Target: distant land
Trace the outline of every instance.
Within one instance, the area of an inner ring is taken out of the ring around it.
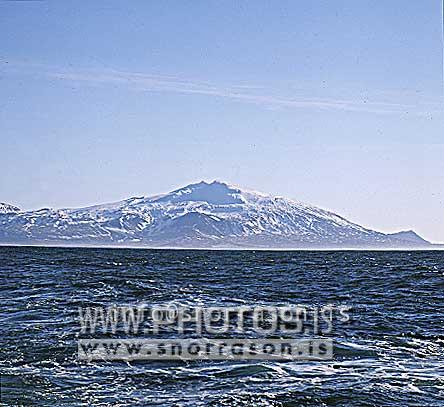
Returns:
[[[360,226],[332,212],[293,200],[243,190],[223,182],[216,181],[209,183],[202,181],[165,194],[148,197],[135,197],[112,203],[76,209],[51,209],[47,208],[31,211],[23,211],[12,205],[0,203],[0,244],[6,245],[119,246],[150,247],[157,248],[205,248],[310,249],[431,249],[444,247],[432,244],[410,230],[391,234],[386,234]]]

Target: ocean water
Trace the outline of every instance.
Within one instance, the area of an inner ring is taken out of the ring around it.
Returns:
[[[307,252],[225,251],[33,248],[0,247],[1,337],[1,389],[2,405],[103,406],[149,405],[185,406],[444,406],[444,252],[434,251],[373,252],[365,251]],[[95,362],[79,361],[77,357],[77,341],[79,337],[78,307],[138,303],[161,304],[173,301],[190,305],[219,306],[305,304],[309,306],[329,304],[351,306],[351,323],[336,325],[332,335],[334,342],[334,359],[323,361],[185,361]]]

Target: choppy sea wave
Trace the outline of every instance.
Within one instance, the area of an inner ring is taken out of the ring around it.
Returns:
[[[444,252],[432,251],[400,252],[303,252],[151,250],[33,248],[1,247],[0,258],[2,404],[7,405],[107,406],[146,405],[187,406],[397,406],[401,405],[444,406]],[[221,306],[245,304],[281,305],[290,304],[322,305],[327,304],[352,306],[352,323],[334,326],[334,359],[325,361],[193,361],[87,362],[77,360],[77,341],[79,334],[77,307],[116,304],[163,304],[173,301],[192,306]]]

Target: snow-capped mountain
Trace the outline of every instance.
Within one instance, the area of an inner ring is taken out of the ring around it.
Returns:
[[[21,211],[17,208],[3,204],[0,208],[0,244],[41,244],[114,245],[160,247],[166,247],[295,248],[404,247],[418,246],[418,241],[412,241],[411,236],[383,234],[357,225],[334,213],[296,201],[242,190],[222,182],[202,183],[192,184],[166,194],[149,197],[136,197],[113,203],[77,209],[42,209],[34,211]],[[420,246],[428,246],[428,242],[424,241]]]
[[[0,202],[0,214],[2,214],[20,212],[20,208],[14,206],[9,204]]]

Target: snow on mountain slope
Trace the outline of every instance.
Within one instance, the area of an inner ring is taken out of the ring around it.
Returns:
[[[136,197],[114,203],[77,209],[43,209],[35,211],[6,213],[0,216],[0,243],[107,244],[138,245],[156,247],[265,247],[269,248],[330,247],[397,247],[410,246],[416,243],[364,228],[328,211],[292,200],[245,191],[222,182],[215,181],[211,183],[202,182],[184,187],[166,194],[149,197]]]
[[[21,210],[17,207],[6,203],[1,203],[0,201],[0,214],[13,213],[18,212]]]

